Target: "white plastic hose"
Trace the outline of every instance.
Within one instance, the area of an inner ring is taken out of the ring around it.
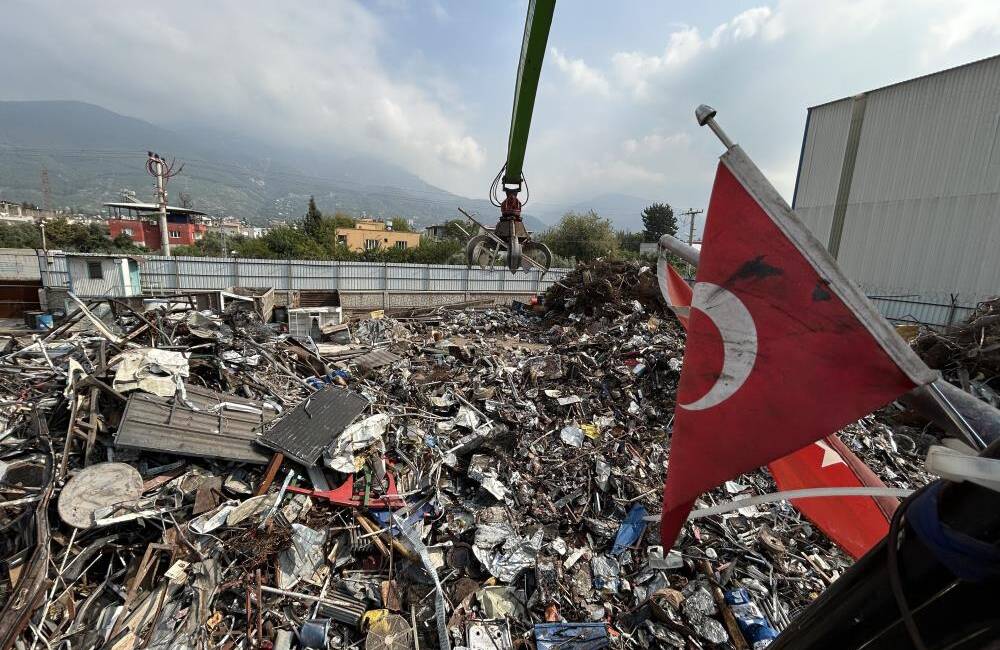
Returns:
[[[943,478],[955,481],[968,481],[995,491],[1000,491],[1000,460],[975,456],[943,446],[934,445],[930,448],[928,454],[925,465],[927,470]]]
[[[814,488],[784,491],[769,493],[722,503],[714,506],[694,510],[688,515],[688,519],[692,520],[728,512],[742,508],[772,502],[810,498],[818,498],[852,496],[887,497],[895,497],[902,498],[910,495],[914,491],[905,489],[868,487],[834,487],[832,488]],[[643,519],[648,522],[656,522],[660,521],[660,515],[651,515]]]

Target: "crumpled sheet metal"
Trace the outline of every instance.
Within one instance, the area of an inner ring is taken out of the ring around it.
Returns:
[[[526,537],[517,535],[508,524],[481,524],[477,526],[473,551],[476,557],[491,574],[501,581],[509,583],[522,571],[534,566],[535,558],[542,546],[544,535],[542,530],[536,531],[533,535]]]
[[[341,433],[324,453],[324,463],[328,468],[345,473],[355,473],[359,467],[356,457],[357,454],[381,442],[390,421],[389,415],[381,414],[376,414],[349,426]]]
[[[182,390],[184,381],[191,375],[188,360],[189,354],[184,352],[151,348],[135,348],[122,353],[115,375],[113,387],[120,392],[124,393],[135,390],[140,390],[163,397],[173,397],[178,390]]]
[[[278,587],[285,589],[291,589],[301,580],[306,580],[312,577],[324,563],[324,545],[327,538],[327,530],[314,530],[302,524],[292,523],[293,532],[290,546],[278,556],[279,573],[278,578]]]

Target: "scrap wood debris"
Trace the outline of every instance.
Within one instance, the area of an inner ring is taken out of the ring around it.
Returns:
[[[294,339],[246,311],[211,313],[175,306],[145,313],[93,301],[46,337],[11,337],[3,353],[0,516],[6,571],[0,579],[0,648],[407,648],[748,647],[739,626],[750,619],[764,637],[783,628],[849,566],[851,560],[787,502],[750,506],[689,522],[676,550],[663,550],[647,515],[659,513],[676,387],[683,361],[684,334],[657,302],[655,274],[634,264],[601,261],[561,279],[544,298],[548,311],[460,305],[421,312],[420,317],[360,319],[330,330],[337,342]],[[889,486],[913,489],[928,481],[921,460],[930,438],[871,416],[842,431],[842,438]],[[759,469],[704,495],[700,507],[776,490],[768,472]],[[989,338],[956,335],[940,345],[983,347]]]

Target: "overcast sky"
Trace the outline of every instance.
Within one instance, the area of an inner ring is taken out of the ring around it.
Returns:
[[[503,161],[526,1],[414,0],[350,1],[176,0],[165,4],[107,0],[70,7],[64,2],[4,0],[4,54],[0,58],[0,99],[76,99],[163,125],[198,124],[309,146],[364,152],[395,162],[435,184],[465,196],[482,196]],[[875,0],[744,2],[603,1],[561,0],[556,9],[525,166],[536,205],[553,205],[615,191],[669,202],[680,208],[705,206],[720,144],[692,119],[695,105],[708,102],[719,110],[719,122],[755,158],[782,193],[791,198],[807,106],[996,54],[1000,25],[1000,1]]]

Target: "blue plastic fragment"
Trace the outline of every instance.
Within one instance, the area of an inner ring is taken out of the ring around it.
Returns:
[[[617,534],[611,554],[615,556],[620,555],[626,549],[634,544],[642,537],[647,525],[644,519],[648,515],[647,511],[642,505],[636,504],[631,509],[622,523]]]
[[[754,650],[758,650],[767,646],[774,639],[778,637],[778,631],[774,629],[758,607],[753,601],[745,587],[725,592],[725,600],[730,606],[739,627],[745,638]]]
[[[537,650],[600,650],[611,647],[606,625],[600,622],[591,623],[551,623],[535,624],[534,631]]]

